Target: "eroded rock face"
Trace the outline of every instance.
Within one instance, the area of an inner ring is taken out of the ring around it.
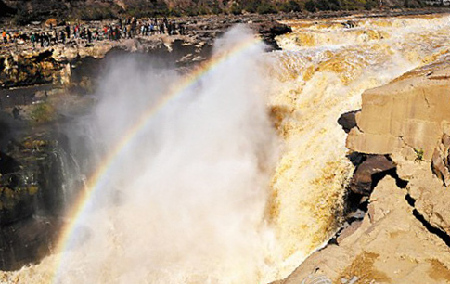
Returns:
[[[414,160],[418,158],[430,161],[437,143],[444,133],[449,135],[450,123],[450,98],[450,77],[445,75],[450,72],[450,67],[446,66],[438,72],[433,73],[432,75],[422,74],[412,77],[407,76],[403,79],[390,84],[366,91],[362,96],[362,111],[355,116],[358,127],[351,130],[347,139],[347,147],[358,152],[377,154],[393,154],[397,159]],[[417,153],[422,153],[419,158]]]
[[[63,80],[65,80],[64,75],[66,70],[64,68],[66,64],[59,62],[52,57],[53,50],[48,50],[38,54],[28,56],[20,55],[16,57],[11,56],[11,55],[3,59],[4,64],[0,64],[0,85],[4,87],[13,87],[38,84],[55,83],[59,83]]]
[[[26,264],[38,261],[49,253],[56,235],[59,224],[54,217],[62,207],[61,175],[58,171],[61,167],[56,155],[56,145],[47,140],[34,136],[29,136],[19,141],[12,139],[6,147],[7,153],[0,152],[0,270],[12,270],[17,269]]]
[[[450,174],[449,170],[450,166],[449,164],[450,158],[449,154],[450,146],[450,135],[444,134],[438,146],[434,149],[431,161],[431,167],[433,172],[436,176],[442,180],[444,185],[447,186],[450,184]]]
[[[266,22],[259,24],[258,29],[257,27],[258,32],[262,35],[264,42],[272,49],[281,49],[277,44],[275,38],[276,36],[291,32],[292,32],[292,29],[288,26],[284,24],[279,23],[275,21],[270,21],[272,22]]]
[[[447,240],[447,245],[450,245],[450,208],[449,204],[450,196],[450,190],[442,184],[442,180],[435,176],[430,174],[430,163],[422,163],[419,165],[415,164],[403,165],[403,168],[410,167],[415,169],[408,174],[409,183],[407,189],[409,194],[408,198],[413,205],[419,215],[431,226],[437,230],[436,233],[444,236]]]
[[[395,164],[384,155],[369,155],[356,169],[353,176],[351,181],[349,187],[353,192],[358,194],[368,196],[372,191],[374,183],[376,179],[375,175],[385,173],[395,168]]]
[[[51,252],[51,248],[56,237],[56,233],[59,226],[56,220],[44,218],[29,218],[8,226],[2,226],[0,233],[0,266],[1,270],[15,270],[24,265],[38,261]]]

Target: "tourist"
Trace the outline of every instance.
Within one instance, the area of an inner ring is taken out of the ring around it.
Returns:
[[[36,36],[37,35],[33,32],[31,35],[31,39],[32,47],[35,48],[35,44],[37,39]]]
[[[56,29],[55,28],[52,32],[52,36],[51,41],[53,44],[57,44],[58,42],[58,33]]]
[[[183,22],[181,22],[180,24],[179,22],[178,29],[179,27],[179,32],[181,35],[185,35],[185,27]]]
[[[16,106],[15,106],[12,111],[13,118],[17,120],[20,120],[20,109]]]
[[[66,29],[67,37],[69,40],[71,36],[71,30],[70,25],[67,25],[65,29]]]
[[[92,41],[92,34],[90,30],[91,29],[87,29],[87,35],[88,43],[91,43]]]
[[[60,32],[60,36],[59,37],[62,44],[65,44],[66,40],[65,36],[65,32],[61,30]]]
[[[7,30],[3,30],[0,34],[0,40],[5,44],[15,43],[16,45],[20,45],[30,43],[29,47],[34,50],[38,45],[42,48],[60,44],[66,45],[70,43],[75,45],[86,44],[90,44],[94,42],[103,40],[118,41],[122,39],[131,39],[137,36],[151,36],[155,34],[164,34],[173,35],[178,34],[183,35],[186,33],[185,22],[180,23],[164,18],[156,18],[144,20],[136,20],[136,18],[129,18],[127,19],[120,19],[118,23],[111,22],[101,26],[89,23],[85,25],[77,24],[67,24],[60,28],[54,24],[51,30],[45,28],[41,30],[33,31],[28,33],[19,31],[8,32]]]

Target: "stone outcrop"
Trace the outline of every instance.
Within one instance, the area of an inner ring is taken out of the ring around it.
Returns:
[[[1,138],[0,165],[0,270],[15,270],[26,264],[38,261],[48,254],[56,237],[60,223],[54,216],[58,215],[63,206],[62,175],[63,168],[62,159],[62,152],[55,140],[41,134],[35,134],[25,128],[25,122],[19,121],[8,121],[2,117],[1,125],[4,132]],[[17,131],[23,131],[29,136],[13,135],[11,131],[7,131],[9,126]]]
[[[449,187],[450,183],[450,171],[449,173],[450,165],[450,159],[449,155],[450,143],[450,136],[444,134],[438,146],[434,149],[431,161],[431,167],[434,174],[442,180],[444,185]]]
[[[187,31],[187,35],[178,35],[156,34],[148,36],[138,36],[133,39],[123,39],[119,41],[102,40],[93,42],[89,44],[85,41],[78,39],[72,39],[65,44],[55,44],[49,47],[31,46],[30,41],[0,49],[0,90],[14,87],[29,86],[40,84],[67,85],[71,83],[72,66],[77,64],[81,59],[88,58],[100,59],[105,57],[113,50],[118,49],[130,52],[152,53],[172,57],[180,55],[176,60],[188,59],[192,62],[206,59],[204,50],[210,50],[215,38],[229,29],[232,25],[240,23],[247,24],[255,33],[260,35],[262,39],[266,44],[268,50],[279,49],[275,40],[275,36],[292,31],[288,26],[266,16],[256,15],[248,15],[240,17],[233,16],[221,17],[202,17],[184,18]],[[101,23],[86,23],[91,29],[101,29]],[[29,33],[36,30],[28,30],[24,28],[22,32]],[[183,43],[175,46],[176,43]],[[188,49],[191,53],[186,53]],[[184,46],[190,46],[190,49]]]
[[[443,134],[450,134],[450,104],[446,103],[450,100],[450,67],[446,66],[446,68],[426,74],[422,74],[412,77],[407,76],[390,84],[366,91],[362,96],[362,111],[356,114],[356,122],[358,126],[350,131],[347,141],[347,147],[355,151],[374,154],[391,154],[399,159],[411,160],[422,159],[430,161],[434,150]]]
[[[359,111],[358,109],[357,111],[353,111],[347,112],[342,114],[338,120],[338,122],[346,133],[348,133],[357,125],[356,122],[356,115]]]
[[[6,5],[3,1],[4,0],[0,0],[0,17],[9,16],[14,14],[15,12],[16,14],[16,10]]]
[[[330,281],[325,283],[446,283],[450,280],[450,249],[443,239],[429,231],[413,214],[414,209],[405,199],[406,191],[397,187],[393,178],[387,176],[377,186],[369,200],[368,213],[362,222],[356,229],[352,228],[353,232],[336,245],[330,245],[321,251],[313,254],[282,283],[286,284],[301,283],[305,280],[322,278]]]
[[[377,175],[387,173],[395,168],[395,164],[385,156],[381,155],[370,155],[359,165],[358,165],[350,182],[349,187],[353,192],[362,195],[367,196],[371,193],[374,186],[378,179]]]
[[[274,21],[268,22],[269,21],[262,23],[257,26],[258,33],[262,36],[264,41],[267,45],[273,49],[281,49],[278,45],[275,39],[276,36],[291,32],[292,32],[291,28],[288,26]]]
[[[423,163],[419,164],[411,162],[405,162],[398,168],[399,174],[410,181],[406,189],[408,194],[407,198],[416,211],[415,214],[430,226],[435,232],[443,237],[446,241],[448,246],[450,246],[450,208],[448,204],[450,199],[450,190],[443,185],[441,180],[436,176],[430,174],[430,163]]]
[[[67,61],[66,63],[59,61],[52,57],[54,49],[50,49],[37,54],[27,55],[22,54],[15,56],[10,55],[3,59],[0,65],[0,85],[5,88],[39,84],[53,84],[51,83],[60,84],[70,81],[70,68],[67,68]]]

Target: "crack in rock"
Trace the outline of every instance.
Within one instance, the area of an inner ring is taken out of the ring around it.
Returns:
[[[410,194],[405,194],[405,199],[409,205],[413,208],[413,214],[416,218],[430,233],[435,235],[445,242],[444,243],[449,247],[450,247],[450,236],[444,231],[437,227],[431,225],[431,223],[426,220],[423,215],[419,213],[419,211],[415,208],[415,204],[416,200],[412,198]]]

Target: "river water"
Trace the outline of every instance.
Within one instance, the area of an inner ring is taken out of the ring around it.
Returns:
[[[286,22],[293,27],[293,32],[276,38],[283,51],[264,53],[261,45],[252,43],[253,36],[244,28],[235,28],[217,42],[211,65],[174,89],[174,82],[184,82],[183,76],[171,70],[160,71],[125,58],[114,63],[101,82],[97,94],[98,100],[91,115],[80,120],[83,129],[98,136],[84,155],[92,157],[92,164],[104,169],[86,184],[88,194],[76,212],[65,216],[70,224],[58,247],[40,264],[1,274],[2,281],[8,283],[265,283],[286,277],[311,253],[324,244],[337,229],[342,216],[344,189],[353,171],[353,165],[346,159],[345,134],[337,122],[341,113],[360,108],[363,90],[385,84],[407,71],[432,62],[448,53],[450,17],[446,15],[368,19],[300,20]],[[353,28],[344,25],[351,20]]]

